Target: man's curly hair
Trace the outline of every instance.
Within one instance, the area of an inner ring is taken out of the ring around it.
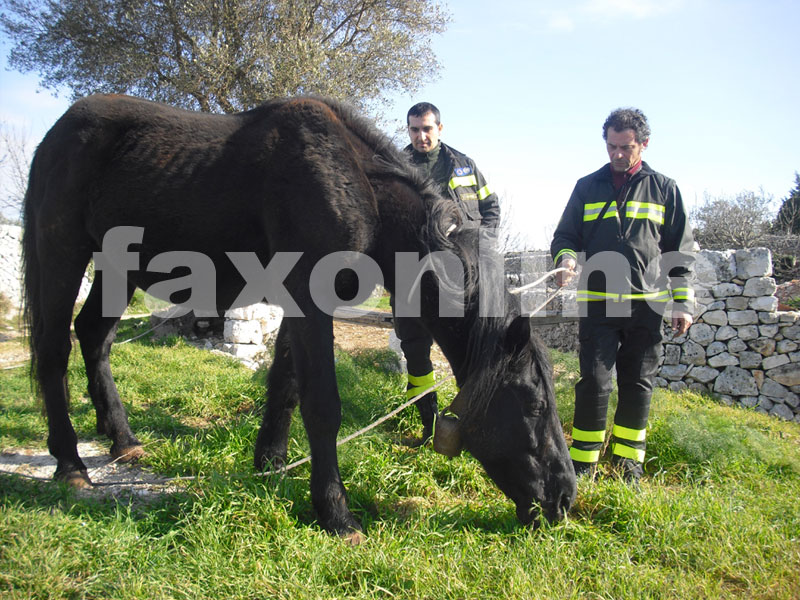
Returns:
[[[640,144],[649,139],[651,132],[647,118],[641,110],[634,108],[620,108],[613,111],[606,120],[603,126],[603,137],[606,141],[609,127],[612,127],[615,131],[620,132],[630,128],[634,131],[636,142]]]

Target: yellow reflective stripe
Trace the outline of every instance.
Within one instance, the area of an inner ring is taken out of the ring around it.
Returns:
[[[600,454],[600,450],[589,451],[578,449],[574,447],[570,447],[569,451],[571,459],[578,462],[593,463],[597,463],[599,459]]]
[[[684,301],[693,300],[695,295],[693,288],[674,288],[672,291],[672,299],[679,301]]]
[[[584,211],[583,220],[584,222],[597,220],[606,202],[601,202],[599,203],[590,203],[584,205]],[[616,201],[612,201],[603,218],[615,218],[617,215],[617,208]]]
[[[577,302],[612,300],[617,301],[619,300],[619,294],[614,294],[602,292],[596,292],[585,290],[577,290]]]
[[[631,441],[639,442],[646,440],[646,429],[637,430],[614,424],[613,429],[613,435],[616,437]]]
[[[557,264],[559,260],[563,255],[567,255],[576,259],[577,259],[577,254],[574,250],[570,249],[563,249],[555,256],[554,260],[554,264]]]
[[[583,430],[573,427],[572,432],[572,437],[574,441],[587,442],[599,442],[601,443],[605,441],[605,430],[593,431],[589,431]]]
[[[614,443],[616,444],[612,444],[612,454],[625,458],[629,458],[640,462],[644,462],[645,454],[645,450],[633,448],[622,444]]]
[[[669,300],[669,291],[667,290],[653,292],[633,294],[623,294],[619,296],[623,300],[635,299],[636,300],[650,300],[663,301],[665,302]]]
[[[586,290],[577,290],[577,302],[599,301],[610,300],[616,302],[631,300],[649,300],[659,302],[665,302],[669,301],[670,297],[668,290],[644,293],[628,294],[619,294],[603,292],[597,292]]]
[[[636,219],[649,219],[659,224],[664,224],[664,213],[665,207],[662,205],[651,203],[631,201],[626,204],[626,217]]]
[[[478,196],[479,200],[483,200],[485,199],[492,194],[491,190],[489,189],[488,185],[486,185],[478,191]]]
[[[450,179],[449,186],[451,189],[455,189],[458,187],[470,187],[468,186],[476,187],[478,186],[476,175],[467,175],[469,176],[454,177]]]
[[[435,383],[434,371],[422,376],[418,376],[408,375],[408,381],[411,386],[414,386],[406,390],[406,398],[409,399],[419,394],[432,387]]]

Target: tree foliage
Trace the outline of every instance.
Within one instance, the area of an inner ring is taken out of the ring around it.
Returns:
[[[795,185],[788,195],[783,201],[776,218],[774,228],[777,232],[789,234],[800,234],[800,173],[795,172]]]
[[[743,191],[732,197],[713,197],[706,193],[702,204],[692,210],[691,219],[695,226],[694,233],[695,239],[702,248],[720,250],[756,247],[771,227],[773,214],[771,208],[772,198],[763,192]]]
[[[39,72],[43,87],[55,90],[67,86],[75,98],[97,92],[125,93],[208,112],[231,112],[248,109],[272,97],[312,93],[348,100],[364,106],[380,102],[383,95],[392,91],[415,92],[421,79],[432,79],[440,68],[430,47],[431,36],[444,30],[450,17],[435,0],[1,0],[0,26],[13,42],[8,64],[23,72]]]

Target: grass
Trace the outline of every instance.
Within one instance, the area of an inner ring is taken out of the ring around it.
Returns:
[[[307,464],[283,478],[262,479],[252,476],[251,455],[263,404],[264,373],[253,373],[229,359],[197,350],[173,337],[162,343],[140,342],[113,347],[112,364],[134,428],[148,448],[145,468],[165,475],[203,475],[180,492],[143,500],[135,496],[106,499],[82,496],[57,484],[0,475],[0,596],[11,598],[293,598],[545,598],[759,598],[792,599],[800,596],[800,428],[750,411],[725,407],[695,394],[657,391],[651,414],[647,474],[638,492],[610,477],[580,484],[577,501],[567,521],[533,530],[517,525],[513,508],[469,455],[449,460],[427,449],[409,450],[396,442],[422,430],[415,411],[408,411],[340,449],[340,464],[352,507],[366,527],[367,543],[354,549],[317,528],[309,497]],[[403,377],[386,372],[391,355],[380,352],[349,353],[337,353],[337,371],[343,402],[343,435],[353,432],[403,401]],[[44,446],[46,427],[23,370],[0,372],[0,448]],[[82,363],[74,356],[69,369],[73,423],[81,439],[97,439]],[[577,366],[574,356],[554,353],[558,407],[566,432],[571,427],[572,391]],[[298,414],[291,431],[290,460],[306,455],[307,443]],[[124,340],[145,327],[129,319],[118,336]],[[456,390],[445,385],[442,406]]]

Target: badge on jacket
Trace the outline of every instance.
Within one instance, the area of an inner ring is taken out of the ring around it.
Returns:
[[[458,167],[454,169],[454,174],[459,177],[467,176],[471,174],[473,172],[471,167],[467,166],[465,167]]]

